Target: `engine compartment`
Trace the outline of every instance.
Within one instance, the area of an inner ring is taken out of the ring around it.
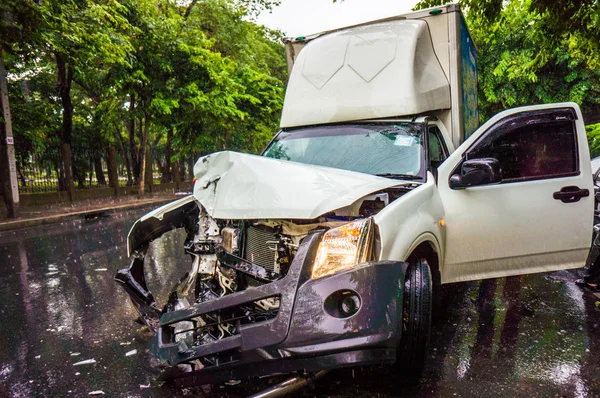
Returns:
[[[147,231],[132,229],[130,239],[132,263],[129,269],[119,273],[116,279],[125,284],[126,289],[137,291],[138,300],[132,296],[144,322],[155,332],[159,329],[161,316],[170,313],[180,313],[184,310],[237,293],[275,282],[285,278],[303,240],[311,233],[335,228],[356,220],[372,217],[392,202],[416,187],[418,183],[401,183],[400,185],[364,196],[350,205],[325,214],[315,219],[254,219],[238,220],[213,218],[199,202],[193,200],[171,212],[162,215],[162,220],[150,218],[144,220]],[[266,322],[277,317],[280,308],[282,291],[267,297],[189,317],[161,327],[163,341],[176,343],[180,352],[195,351],[208,344],[239,335],[240,329],[250,324]],[[158,309],[151,293],[146,288],[143,273],[143,263],[149,243],[166,232],[176,228],[185,228],[186,234],[184,249],[191,259],[191,268],[176,283],[162,309]],[[231,352],[200,356],[182,366],[190,366],[194,370],[235,361],[237,353]],[[142,290],[135,286],[137,279]]]

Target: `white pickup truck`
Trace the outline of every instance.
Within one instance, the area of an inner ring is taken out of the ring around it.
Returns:
[[[530,106],[502,112],[477,129],[475,52],[458,6],[451,5],[287,41],[290,76],[280,129],[261,157],[225,151],[200,158],[195,167],[194,194],[151,212],[136,222],[127,238],[132,265],[116,274],[148,325],[156,332],[152,353],[183,372],[169,374],[178,385],[210,383],[255,376],[300,372],[314,373],[333,368],[383,363],[396,364],[401,371],[418,375],[425,361],[433,303],[440,285],[454,282],[583,267],[592,237],[593,189],[588,147],[581,112],[575,103]],[[181,280],[163,309],[158,309],[142,275],[148,243],[173,228],[186,228],[185,250],[191,255],[191,270]]]

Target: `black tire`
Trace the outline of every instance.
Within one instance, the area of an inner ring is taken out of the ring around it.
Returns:
[[[432,318],[432,277],[430,267],[425,259],[420,259],[410,263],[405,275],[402,311],[402,327],[403,332],[397,353],[397,367],[402,370],[405,375],[412,379],[418,378],[423,370],[428,350]]]

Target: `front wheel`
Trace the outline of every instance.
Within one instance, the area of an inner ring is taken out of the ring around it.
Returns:
[[[397,353],[397,366],[408,376],[412,378],[418,378],[423,370],[429,342],[432,317],[432,277],[430,267],[425,259],[419,259],[411,262],[405,274],[402,313],[402,336]]]

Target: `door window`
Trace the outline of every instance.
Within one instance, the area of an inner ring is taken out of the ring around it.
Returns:
[[[441,133],[438,127],[434,125],[430,125],[432,126],[428,126],[428,145],[430,165],[432,169],[436,169],[447,157],[447,151],[441,139]]]
[[[578,175],[578,160],[576,136],[574,122],[565,116],[555,115],[551,117],[534,118],[530,115],[505,121],[485,134],[466,154],[466,159],[495,158],[500,162],[504,182],[540,179],[574,175]]]

